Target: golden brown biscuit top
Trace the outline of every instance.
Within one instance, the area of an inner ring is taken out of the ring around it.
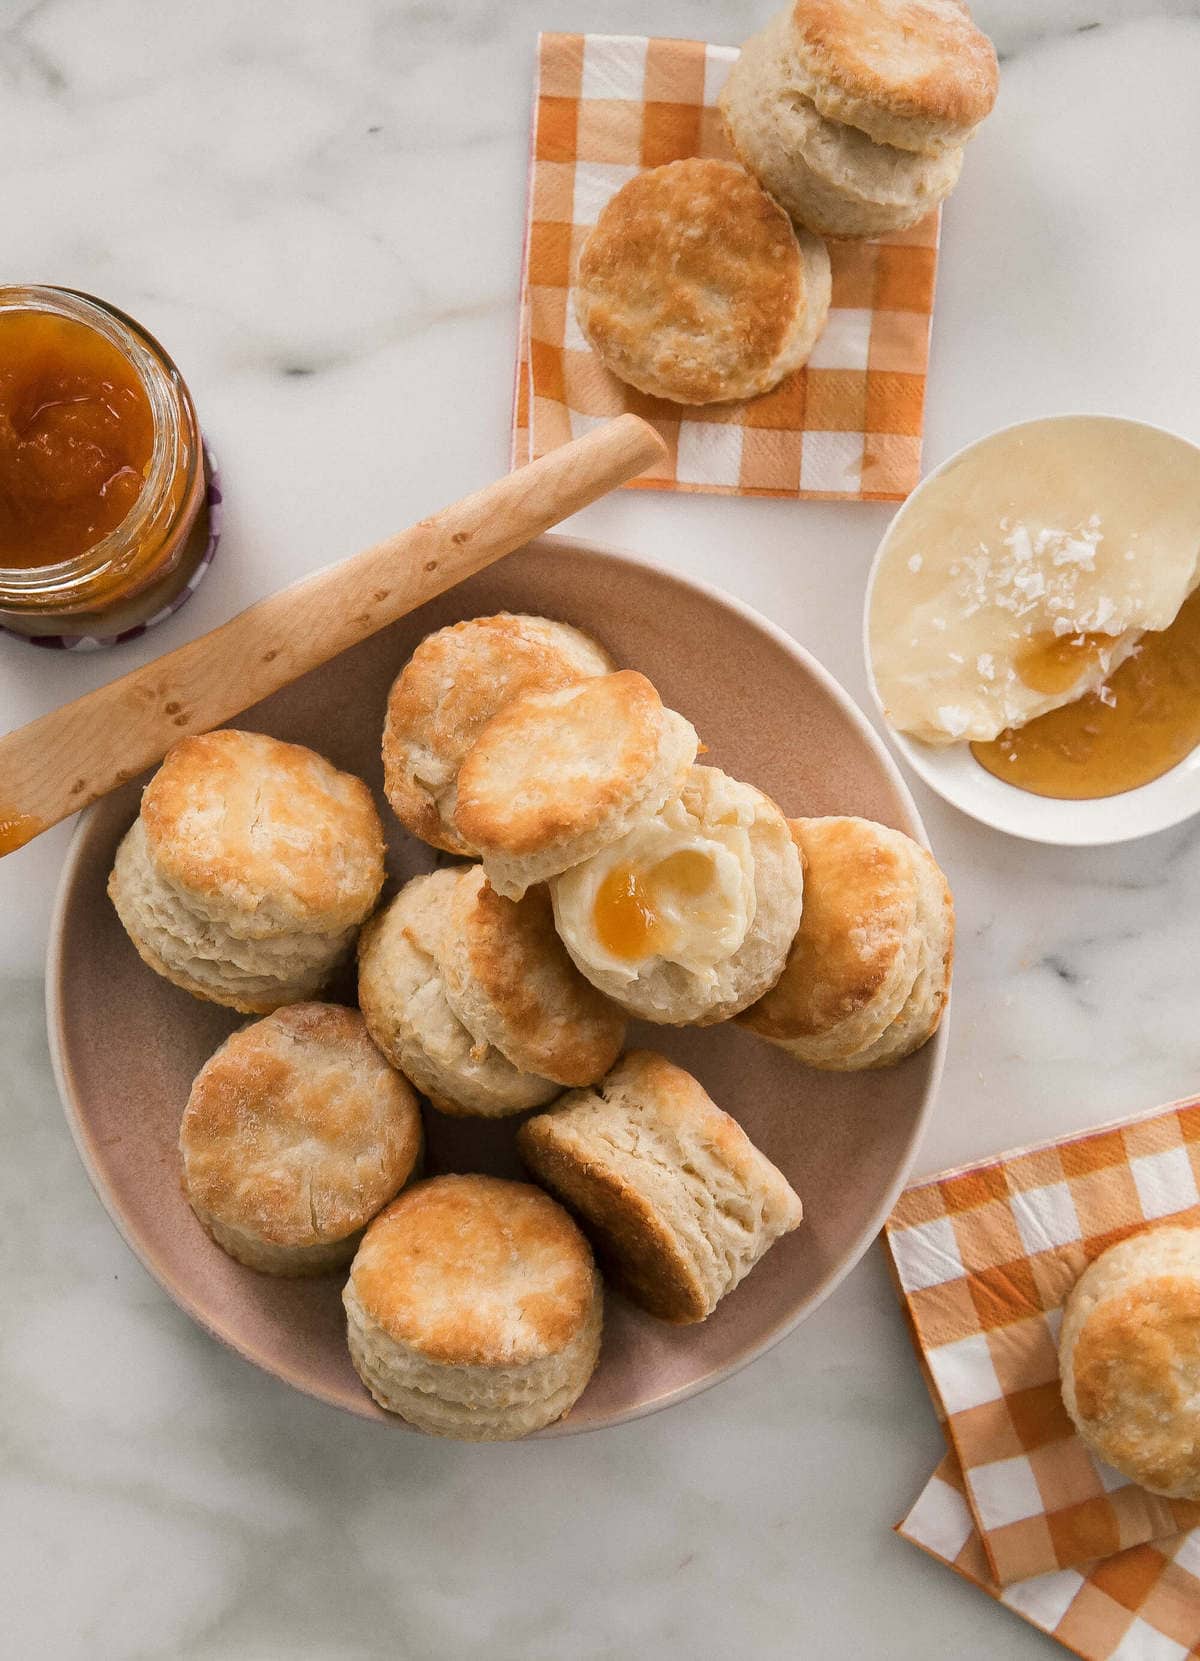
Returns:
[[[665,713],[659,695],[645,675],[624,669],[550,694],[534,693],[509,703],[487,724],[461,767],[455,820],[460,831],[474,846],[517,854],[532,852],[584,833],[632,798],[657,763]]]
[[[569,1215],[544,1192],[529,1185],[481,1175],[450,1175],[422,1182],[398,1197],[369,1227],[351,1269],[351,1281],[366,1312],[394,1341],[414,1346],[429,1360],[455,1366],[516,1367],[560,1352],[578,1335],[597,1292],[591,1250]]]
[[[853,97],[882,105],[895,114],[965,128],[976,126],[991,111],[999,84],[994,44],[976,27],[966,7],[957,0],[796,0],[791,13],[794,30],[816,71]]]
[[[831,817],[788,821],[804,863],[804,902],[800,925],[780,981],[748,1012],[753,1029],[766,1037],[787,1039],[820,1035],[864,1009],[883,989],[916,923],[916,896],[911,853],[906,843],[880,836],[880,826],[858,818]]]
[[[486,723],[511,699],[535,690],[552,691],[611,668],[602,651],[578,631],[543,618],[504,613],[460,622],[435,632],[421,642],[390,690],[383,741],[386,792],[399,817],[415,834],[453,852],[472,852],[439,811],[437,796],[450,788],[460,765]]]
[[[268,906],[274,925],[333,930],[357,924],[372,907],[383,881],[383,831],[370,793],[363,781],[338,769],[313,750],[256,733],[226,729],[184,738],[170,750],[142,796],[141,813],[150,854],[159,874],[198,903],[249,917]]]
[[[1173,1489],[1200,1482],[1200,1283],[1183,1276],[1164,1275],[1145,1280],[1126,1292],[1102,1300],[1087,1319],[1075,1343],[1072,1358],[1077,1410],[1111,1462],[1156,1488]]]
[[[410,1175],[421,1148],[421,1118],[414,1091],[373,1046],[359,1011],[310,1002],[290,1006],[235,1032],[204,1066],[193,1084],[179,1134],[189,1193],[198,1206],[221,1221],[279,1245],[304,1246],[342,1238],[363,1225]]]
[[[519,902],[497,895],[478,868],[465,872],[452,901],[449,920],[450,933],[464,945],[461,961],[451,955],[444,967],[449,993],[455,996],[462,968],[472,978],[517,1041],[518,1051],[508,1055],[516,1066],[566,1085],[585,1086],[606,1073],[620,1054],[625,1028],[625,1016],[578,972],[556,931],[549,892],[543,885],[528,890]],[[500,1044],[506,1055],[514,1047]]]
[[[642,172],[626,183],[604,207],[581,252],[576,281],[586,309],[586,331],[600,351],[618,361],[645,362],[657,380],[670,385],[680,399],[702,403],[721,399],[731,363],[741,371],[770,364],[786,344],[804,307],[802,256],[790,220],[747,171],[734,163],[692,158]]]

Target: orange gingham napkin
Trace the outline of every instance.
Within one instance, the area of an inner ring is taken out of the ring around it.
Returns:
[[[948,1452],[896,1532],[948,1566],[1086,1661],[1183,1661],[1200,1656],[1200,1528],[1151,1544],[1139,1544],[1083,1569],[1062,1569],[1004,1587],[996,1584],[966,1497],[962,1473],[957,1458]]]
[[[1076,1435],[1060,1399],[1056,1345],[1062,1301],[1088,1262],[1121,1237],[1161,1219],[1200,1223],[1200,1097],[1051,1144],[1023,1149],[924,1181],[904,1191],[886,1227],[884,1236],[925,1376],[963,1476],[964,1489],[993,1582],[1002,1586],[1113,1554],[1200,1524],[1200,1504],[1151,1495],[1093,1457]]]
[[[667,441],[670,456],[662,468],[633,482],[654,489],[847,500],[902,500],[919,480],[925,385],[940,219],[937,211],[910,231],[871,242],[831,242],[833,293],[829,322],[808,364],[770,393],[747,403],[688,409],[640,394],[604,371],[577,327],[570,291],[571,275],[583,238],[608,199],[638,171],[692,155],[728,156],[715,105],[736,50],[697,42],[623,36],[547,34],[539,37],[512,445],[514,466],[554,449],[607,418],[631,409],[654,423]]]

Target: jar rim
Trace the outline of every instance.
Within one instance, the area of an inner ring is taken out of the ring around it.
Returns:
[[[183,401],[188,396],[177,367],[162,347],[140,324],[111,304],[81,291],[57,285],[0,285],[0,312],[30,310],[60,316],[93,328],[123,355],[135,372],[150,405],[155,443],[139,494],[120,523],[85,551],[67,560],[26,567],[0,566],[0,587],[14,596],[23,592],[45,594],[66,593],[78,584],[92,581],[109,571],[118,572],[136,553],[138,529],[157,513],[172,487],[181,435],[185,424]]]

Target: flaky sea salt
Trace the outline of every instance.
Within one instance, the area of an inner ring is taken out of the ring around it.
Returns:
[[[907,560],[907,567],[910,572],[915,574],[921,570],[924,562],[921,554],[915,553]]]
[[[969,716],[960,706],[940,706],[936,712],[937,720],[943,731],[953,738],[961,737],[969,726]]]
[[[1000,545],[991,546],[981,541],[972,553],[958,556],[948,567],[962,616],[967,619],[986,607],[1008,612],[1017,620],[1042,612],[1062,612],[1072,619],[1073,627],[1103,627],[1115,609],[1107,600],[1098,608],[1101,623],[1085,625],[1079,617],[1077,586],[1081,574],[1095,571],[1097,549],[1103,538],[1100,519],[1094,514],[1084,523],[1070,527],[1044,526],[1031,528],[1026,522],[1002,519]]]

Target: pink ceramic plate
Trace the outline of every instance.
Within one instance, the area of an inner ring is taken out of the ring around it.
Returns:
[[[871,817],[925,839],[913,801],[877,738],[845,694],[809,655],[761,617],[711,589],[573,540],[547,536],[247,712],[237,724],[310,745],[372,784],[389,827],[391,885],[431,867],[434,852],[399,831],[381,796],[380,729],[389,683],[421,637],[448,622],[504,609],[561,618],[592,632],[619,663],[646,671],[670,704],[692,719],[710,750],[705,760],[764,787],[792,815],[847,813]],[[117,922],[104,889],[117,844],[136,813],[140,780],[97,804],[81,820],[63,874],[48,963],[50,1039],[63,1099],[77,1146],[100,1198],[130,1246],[173,1298],[210,1332],[259,1366],[324,1401],[366,1417],[384,1419],[352,1370],[344,1339],[339,1277],[293,1282],[260,1275],[225,1256],[199,1228],[180,1192],[176,1132],[193,1076],[240,1017],[193,999],[144,968]],[[562,1434],[607,1425],[666,1406],[726,1377],[789,1332],[848,1273],[880,1227],[908,1170],[940,1073],[946,1032],[896,1069],[849,1076],[815,1072],[731,1025],[701,1030],[641,1027],[631,1040],[661,1049],[690,1069],[787,1175],[805,1200],[806,1219],[701,1326],[674,1329],[609,1296],[601,1364],[569,1419],[541,1434]],[[428,1110],[429,1170],[519,1171],[512,1144],[514,1122],[452,1120]]]

